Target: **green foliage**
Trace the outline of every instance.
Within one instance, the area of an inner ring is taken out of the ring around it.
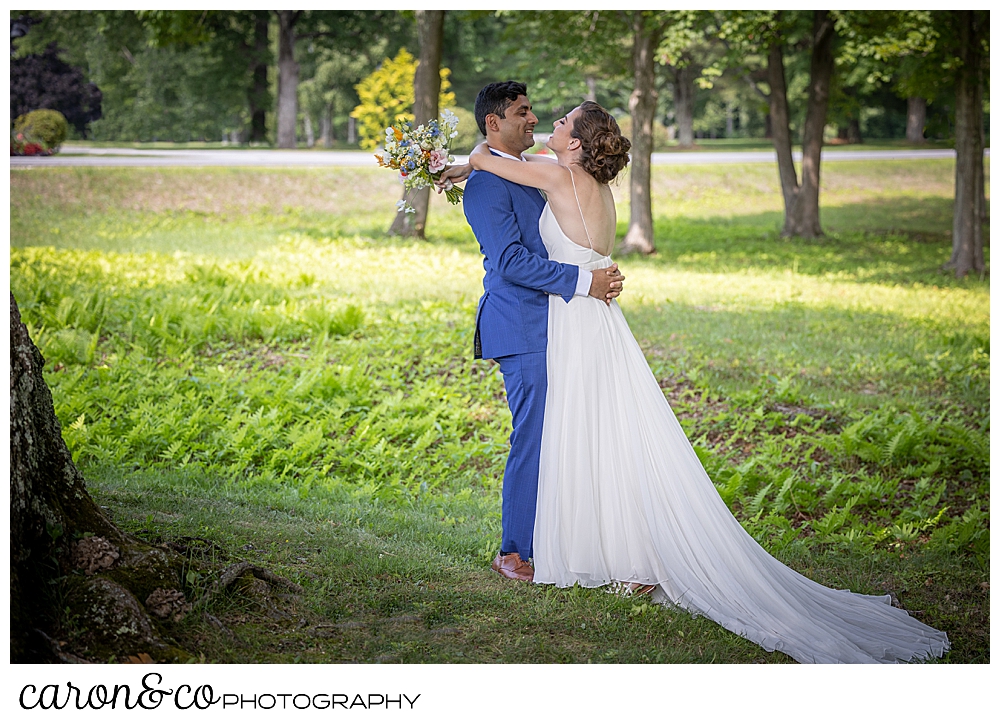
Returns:
[[[404,47],[393,59],[385,58],[381,67],[362,80],[356,87],[360,103],[350,114],[358,120],[358,131],[362,148],[375,149],[383,139],[385,129],[393,123],[413,122],[414,80],[417,62]],[[443,67],[440,72],[441,80],[439,108],[444,108],[454,103],[454,94],[449,92],[450,84],[448,80],[451,71]]]
[[[68,133],[69,127],[65,117],[57,110],[41,109],[30,112],[17,118],[14,123],[14,132],[23,134],[26,140],[39,143],[47,150],[57,150],[66,138]]]

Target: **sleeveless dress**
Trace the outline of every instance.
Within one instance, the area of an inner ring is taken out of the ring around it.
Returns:
[[[947,636],[890,605],[890,596],[870,596],[827,588],[797,573],[768,554],[741,526],[720,497],[660,389],[616,301],[609,306],[595,298],[578,296],[568,303],[558,297],[550,297],[547,358],[548,389],[545,407],[534,536],[534,582],[568,586],[598,587],[614,582],[656,584],[651,600],[702,615],[769,651],[779,650],[802,663],[890,663],[940,656],[951,647]],[[567,239],[547,203],[538,223],[550,259],[591,269],[610,267],[611,259]]]

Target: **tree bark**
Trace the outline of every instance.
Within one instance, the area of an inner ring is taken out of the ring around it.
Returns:
[[[414,124],[418,125],[437,118],[439,113],[440,81],[440,72],[443,44],[444,10],[439,10],[415,10],[420,47],[420,56],[414,79]],[[390,234],[424,238],[430,195],[430,187],[403,194],[405,198],[417,213],[398,212],[389,231]]]
[[[305,113],[303,117],[304,121],[304,128],[306,147],[311,148],[315,146],[315,137],[313,129],[312,118],[310,113]]]
[[[268,16],[266,12],[259,12],[255,20],[254,31],[254,61],[251,86],[249,96],[249,108],[251,117],[250,128],[250,142],[257,143],[263,143],[267,141],[266,126],[266,111],[269,105],[269,96],[267,76],[268,66],[267,62],[269,43],[269,27]]]
[[[689,65],[674,70],[675,82],[675,110],[678,129],[679,147],[684,148],[690,148],[694,146],[693,116],[694,112],[694,95],[693,68]]]
[[[926,99],[918,96],[912,96],[907,99],[907,113],[906,136],[907,142],[915,144],[924,143],[924,128],[926,121]]]
[[[12,663],[88,663],[116,661],[179,663],[192,660],[189,654],[169,639],[158,620],[177,621],[192,610],[183,593],[182,574],[201,568],[193,559],[179,555],[170,545],[152,546],[120,530],[93,501],[63,439],[50,392],[43,377],[44,360],[22,321],[13,293],[10,297],[10,659]],[[247,571],[300,593],[299,587],[251,564],[236,563],[228,567],[213,591]],[[209,592],[198,603],[208,602]]]
[[[327,103],[324,107],[321,118],[321,142],[324,148],[331,148],[333,145],[333,135],[332,112],[331,104]]]
[[[294,57],[295,43],[294,27],[302,11],[286,11],[276,11],[279,20],[278,85],[277,130],[277,144],[279,148],[296,148],[297,106],[297,93],[299,66]]]
[[[834,37],[834,22],[828,11],[814,11],[814,19],[807,112],[803,132],[802,148],[801,183],[797,182],[795,169],[792,157],[787,96],[781,47],[783,40],[777,37],[769,49],[768,74],[771,85],[770,108],[773,135],[785,208],[785,218],[782,235],[810,238],[823,235],[819,220],[819,196],[820,162],[834,62],[832,48]]]
[[[658,95],[655,86],[654,55],[663,31],[661,26],[648,27],[642,11],[633,11],[633,53],[634,89],[629,99],[632,127],[632,136],[630,182],[630,223],[621,248],[622,253],[640,252],[644,254],[655,253],[655,246],[651,199],[651,156],[653,148],[653,129]]]
[[[10,448],[11,662],[82,662],[86,660],[61,649],[54,634],[64,607],[78,618],[75,628],[82,629],[78,642],[84,653],[97,652],[97,660],[106,660],[109,652],[122,656],[151,652],[158,660],[175,660],[184,653],[163,643],[141,604],[157,587],[174,589],[178,586],[181,561],[144,544],[119,530],[92,500],[64,442],[50,392],[42,375],[44,359],[30,338],[12,293],[10,297]],[[80,547],[98,551],[95,568],[82,575],[72,570],[80,567]],[[61,578],[63,582],[58,594],[54,581]],[[100,613],[95,617],[89,616],[94,609]]]
[[[86,530],[106,537],[114,534],[113,526],[91,499],[62,439],[60,424],[55,416],[51,395],[42,377],[43,359],[21,320],[16,301],[10,294],[10,444],[11,464],[10,487],[10,541],[11,661],[48,660],[31,633],[34,629],[49,630],[56,612],[44,593],[49,589],[48,580],[58,575],[58,568],[51,562],[58,541],[74,530]]]
[[[957,25],[959,41],[958,51],[962,64],[957,73],[955,130],[956,160],[952,255],[945,267],[954,269],[957,278],[963,277],[970,271],[982,274],[985,270],[982,225],[985,216],[983,146],[983,110],[981,76],[983,29],[989,18],[984,19],[975,11],[950,11],[953,20]]]
[[[810,238],[822,235],[819,217],[819,198],[820,164],[830,87],[834,66],[832,47],[834,36],[834,21],[828,11],[814,11],[814,22],[807,112],[803,132],[801,182],[790,219],[787,215],[783,235]]]
[[[790,212],[794,207],[799,188],[796,170],[793,162],[787,93],[781,45],[782,39],[775,40],[769,48],[768,59],[768,77],[770,88],[770,104],[769,113],[771,136],[775,149],[785,212],[785,227],[788,228],[788,219]]]

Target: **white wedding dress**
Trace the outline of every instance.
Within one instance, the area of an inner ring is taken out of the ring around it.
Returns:
[[[547,367],[548,386],[543,429],[534,540],[535,583],[597,587],[616,581],[656,584],[653,601],[675,605],[708,618],[770,651],[779,650],[802,663],[889,663],[939,656],[951,647],[947,636],[890,605],[890,596],[870,596],[827,588],[805,577],[773,558],[744,530],[721,499],[659,387],[616,301],[608,306],[596,298],[578,296],[568,303],[554,295],[549,305]],[[566,238],[547,203],[538,223],[550,259],[591,269],[608,267],[611,259]]]

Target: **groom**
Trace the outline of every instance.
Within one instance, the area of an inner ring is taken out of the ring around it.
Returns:
[[[484,254],[484,292],[477,309],[475,336],[475,358],[495,359],[503,375],[513,426],[502,491],[502,542],[491,568],[507,578],[530,582],[535,574],[530,564],[537,493],[540,447],[547,385],[546,356],[549,295],[557,295],[567,302],[575,295],[592,296],[608,302],[621,292],[623,277],[615,266],[593,272],[549,260],[537,226],[545,201],[538,190],[513,183],[482,171],[470,174],[464,190],[464,212]],[[534,145],[533,130],[538,120],[532,112],[525,84],[513,81],[491,83],[482,89],[475,100],[475,119],[493,154],[523,161],[521,154]]]

